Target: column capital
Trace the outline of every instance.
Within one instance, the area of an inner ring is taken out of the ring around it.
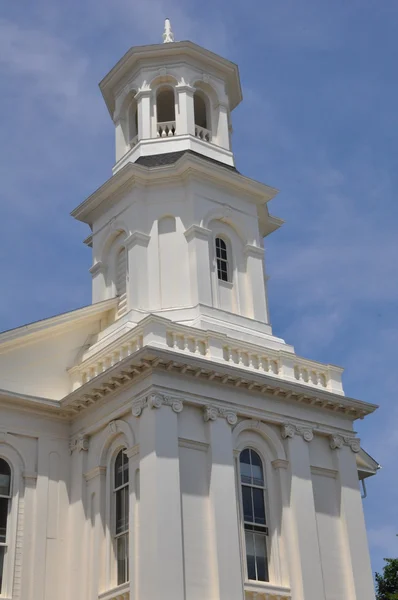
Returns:
[[[312,441],[314,436],[312,427],[303,426],[290,423],[285,423],[281,425],[281,435],[283,439],[292,438],[296,435],[300,436],[308,443]]]
[[[236,425],[238,420],[237,415],[232,409],[226,408],[219,408],[212,405],[208,405],[204,407],[203,417],[205,422],[211,421],[215,421],[219,418],[225,418],[228,424],[232,426]]]
[[[153,409],[160,409],[163,405],[168,406],[176,413],[182,412],[183,408],[183,401],[179,398],[166,396],[158,393],[154,393],[133,403],[132,414],[136,417],[140,417],[143,410],[147,407]]]
[[[184,231],[184,234],[188,242],[192,239],[197,238],[207,240],[211,237],[212,233],[213,232],[209,229],[196,224],[194,224]]]
[[[355,437],[338,435],[331,435],[329,438],[329,444],[331,449],[336,450],[340,449],[344,446],[348,446],[354,453],[358,453],[360,451],[361,447],[360,443],[360,439]]]
[[[246,244],[244,248],[244,252],[246,257],[250,256],[256,258],[264,259],[264,248],[250,244]]]
[[[185,92],[189,94],[194,94],[196,90],[196,88],[184,82],[179,84],[175,86],[175,88],[178,93],[183,92]]]
[[[89,436],[85,435],[76,435],[78,436],[73,436],[70,440],[69,447],[71,454],[76,450],[79,452],[84,451],[88,451],[89,447]]]
[[[141,88],[134,97],[137,102],[143,98],[146,97],[150,97],[152,93],[152,90],[149,88]]]
[[[102,261],[98,261],[90,267],[89,271],[92,275],[93,276],[97,275],[99,273],[104,273],[105,271],[105,265]]]
[[[151,238],[151,236],[139,231],[135,231],[132,233],[126,238],[125,243],[126,248],[129,249],[135,246],[135,245],[139,245],[145,247],[147,247]]]

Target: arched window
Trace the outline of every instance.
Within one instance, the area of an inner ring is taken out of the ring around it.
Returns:
[[[119,251],[116,258],[116,272],[115,280],[116,294],[118,297],[118,302],[117,317],[121,316],[126,313],[127,307],[127,259],[126,250],[123,246]]]
[[[4,459],[0,459],[0,595],[2,592],[3,572],[6,553],[7,551],[7,524],[11,500],[11,469],[8,463]]]
[[[194,95],[194,109],[195,131],[195,136],[206,141],[210,142],[211,140],[210,126],[208,116],[206,101],[202,92],[196,91]]]
[[[240,453],[240,471],[242,502],[242,508],[245,538],[244,542],[246,554],[247,578],[250,580],[265,581],[269,581],[267,541],[268,531],[265,506],[265,486],[264,471],[262,461],[260,457],[254,450],[247,448]]]
[[[224,281],[230,281],[230,267],[228,261],[227,245],[225,241],[221,238],[217,237],[215,241],[216,252],[217,272],[218,279]]]
[[[157,133],[158,137],[168,137],[176,135],[175,110],[175,97],[173,88],[169,87],[161,87],[158,91],[156,96],[157,118]]]
[[[114,538],[117,567],[117,585],[121,585],[129,580],[129,488],[129,470],[128,459],[124,449],[119,451],[116,457],[114,469],[114,513],[115,517],[114,526]]]

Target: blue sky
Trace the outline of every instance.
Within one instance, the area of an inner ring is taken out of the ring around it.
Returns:
[[[240,172],[282,190],[270,207],[272,213],[286,220],[284,227],[266,240],[271,316],[274,332],[296,346],[296,352],[311,358],[345,366],[345,393],[381,405],[376,414],[356,425],[364,446],[384,467],[369,483],[365,509],[374,570],[382,568],[383,557],[398,557],[398,476],[398,406],[396,397],[398,276],[397,177],[398,85],[395,71],[398,53],[398,3],[394,0],[278,0],[217,0],[69,0],[1,1],[0,16],[0,95],[1,261],[0,330],[6,329],[90,303],[90,252],[81,242],[89,231],[68,213],[110,176],[114,157],[114,129],[96,84],[131,45],[160,42],[164,17],[171,17],[176,39],[190,39],[239,63],[245,101],[233,112],[234,150]]]

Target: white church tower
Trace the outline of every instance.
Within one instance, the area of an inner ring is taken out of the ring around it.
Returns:
[[[24,600],[375,600],[359,483],[376,472],[378,465],[361,447],[352,424],[374,411],[376,406],[344,396],[341,368],[296,356],[294,348],[273,335],[268,314],[263,239],[283,224],[268,212],[267,204],[277,191],[237,172],[231,145],[232,110],[243,100],[237,65],[190,42],[176,42],[167,19],[162,44],[131,48],[100,84],[116,133],[116,160],[112,177],[71,213],[92,228],[86,243],[92,250],[92,305],[3,333],[0,340],[0,599]]]

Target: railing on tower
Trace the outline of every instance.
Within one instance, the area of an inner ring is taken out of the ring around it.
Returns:
[[[169,121],[165,122],[159,122],[157,125],[157,137],[165,138],[166,137],[172,137],[176,135],[176,122],[174,121]]]
[[[211,131],[205,128],[198,125],[195,125],[195,136],[200,139],[209,142],[211,142],[212,136]]]

